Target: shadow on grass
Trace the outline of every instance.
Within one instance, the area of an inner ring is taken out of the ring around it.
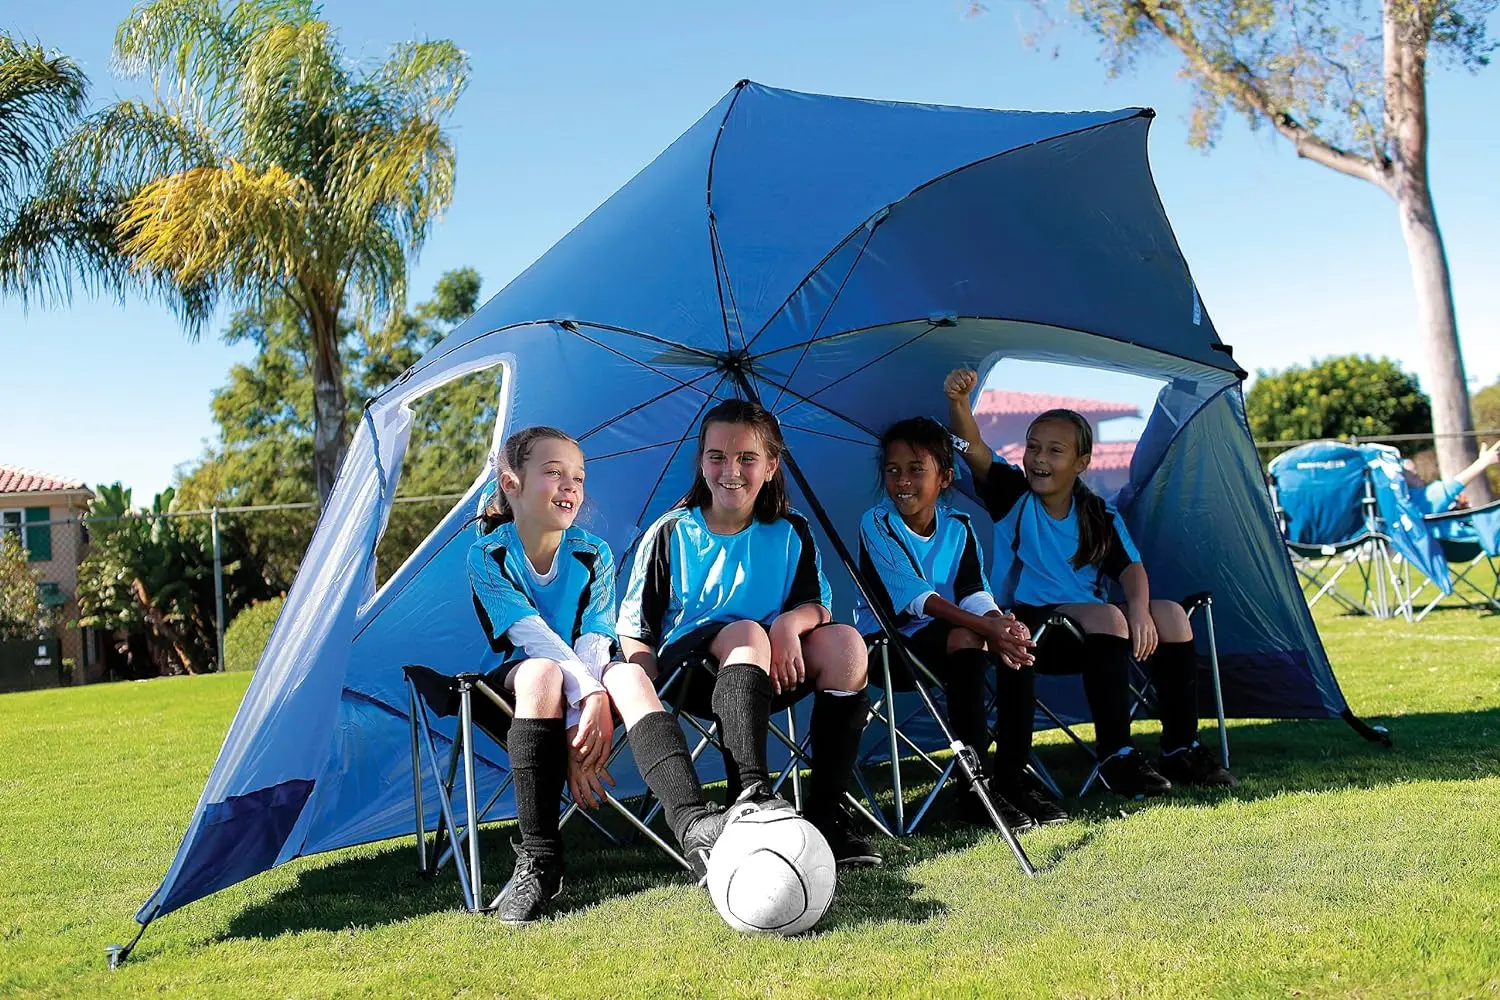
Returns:
[[[1075,816],[1099,819],[1153,805],[1184,801],[1199,803],[1231,798],[1248,801],[1289,793],[1377,787],[1411,781],[1461,781],[1500,776],[1500,707],[1466,712],[1426,713],[1365,717],[1367,723],[1386,727],[1394,744],[1390,748],[1364,740],[1341,720],[1290,720],[1235,724],[1230,730],[1231,768],[1242,781],[1236,789],[1175,791],[1170,796],[1147,803],[1128,802],[1095,790],[1082,800],[1070,799],[1070,810]],[[1078,789],[1091,763],[1072,746],[1053,745],[1041,748],[1039,755],[1066,792]],[[1205,743],[1217,747],[1217,733],[1206,723],[1202,732]],[[1151,750],[1152,736],[1136,740],[1141,749]]]
[[[1395,744],[1391,749],[1366,742],[1339,720],[1283,721],[1235,725],[1230,732],[1233,768],[1243,782],[1233,790],[1181,792],[1151,803],[1130,803],[1096,791],[1083,800],[1069,799],[1069,809],[1080,822],[1078,835],[1031,858],[1040,871],[1051,870],[1071,855],[1087,850],[1097,823],[1136,809],[1233,799],[1254,800],[1285,793],[1375,787],[1409,781],[1460,781],[1500,775],[1500,707],[1469,712],[1425,713],[1365,720],[1388,727]],[[451,864],[430,881],[415,874],[415,850],[408,837],[371,856],[347,859],[300,873],[295,885],[233,918],[225,937],[265,938],[302,930],[332,930],[389,923],[461,908],[461,894]],[[993,833],[949,823],[956,792],[951,788],[940,797],[920,836],[900,841],[877,839],[887,859],[883,868],[842,872],[835,907],[821,926],[826,929],[892,921],[920,923],[946,911],[942,902],[914,897],[918,887],[906,874],[912,866],[947,852],[966,850]],[[613,846],[583,823],[568,825],[568,888],[556,912],[561,915],[669,883],[686,884],[687,876],[650,845]],[[509,845],[515,827],[508,825],[485,828],[481,840],[486,899],[492,899],[508,876],[515,859]],[[1077,789],[1087,772],[1087,760],[1072,746],[1048,745],[1039,754],[1065,790]],[[883,805],[890,805],[885,769],[866,770]],[[923,794],[930,785],[911,782],[907,794]]]
[[[462,910],[462,893],[451,861],[432,879],[417,874],[414,841],[407,837],[372,856],[350,858],[302,872],[294,885],[234,916],[223,938],[266,938],[306,930],[334,930],[394,923],[443,911]],[[668,884],[689,885],[689,876],[654,847],[644,842],[614,845],[585,823],[570,823],[565,832],[568,867],[565,892],[550,911],[557,917]],[[918,886],[905,875],[908,866],[934,853],[930,850],[917,853],[898,851],[883,868],[841,872],[835,906],[820,928],[843,927],[873,922],[922,922],[947,909],[939,902],[914,898]],[[510,844],[517,834],[512,823],[483,827],[480,838],[484,901],[490,902],[507,881],[515,860]]]

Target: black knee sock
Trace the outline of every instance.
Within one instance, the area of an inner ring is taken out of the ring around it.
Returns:
[[[731,791],[737,796],[739,791],[757,781],[770,788],[767,754],[772,686],[767,672],[754,664],[729,664],[720,669],[712,695],[712,708],[719,721],[725,767]]]
[[[1017,783],[1030,759],[1035,710],[1035,673],[1031,666],[1013,669],[1001,664],[996,667],[997,713],[994,735],[996,745],[990,777],[1002,788]]]
[[[1161,642],[1149,661],[1162,726],[1161,745],[1163,752],[1169,752],[1190,746],[1197,739],[1198,719],[1197,683],[1198,671],[1196,651],[1193,641],[1175,643]]]
[[[531,855],[542,861],[557,861],[561,859],[562,846],[559,828],[561,796],[567,773],[567,750],[563,719],[516,718],[510,726],[507,744],[514,781],[516,806],[522,846]]]
[[[942,677],[948,708],[948,720],[955,738],[971,747],[982,760],[990,742],[985,685],[986,675],[992,667],[992,661],[988,653],[982,649],[960,649],[947,655]]]
[[[1084,642],[1085,652],[1083,678],[1084,688],[1096,729],[1096,752],[1101,759],[1131,745],[1130,726],[1130,691],[1131,645],[1128,639],[1106,634],[1086,634]]]
[[[861,738],[868,720],[870,704],[868,694],[862,690],[853,694],[837,695],[821,690],[815,695],[809,734],[813,763],[809,794],[808,812],[814,815],[830,810],[839,804],[848,788],[858,757]]]
[[[680,845],[688,827],[707,812],[700,781],[695,771],[684,736],[677,719],[666,711],[656,711],[643,716],[629,731],[629,741],[639,770],[646,783],[663,807],[667,823]]]

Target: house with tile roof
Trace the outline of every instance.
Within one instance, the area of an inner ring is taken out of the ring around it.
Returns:
[[[1140,409],[1133,404],[1047,394],[1004,390],[988,390],[981,393],[974,413],[984,439],[996,452],[1013,464],[1019,464],[1024,453],[1025,434],[1034,416],[1051,409],[1071,409],[1083,415],[1092,428],[1095,440],[1092,460],[1085,480],[1091,488],[1105,496],[1111,496],[1128,481],[1130,465],[1135,449],[1134,441],[1100,441],[1100,424],[1114,419],[1142,417]]]
[[[86,552],[87,536],[81,520],[95,494],[81,481],[8,465],[0,465],[0,531],[15,535],[27,551],[29,566],[36,572],[43,604],[55,610],[59,624],[55,632],[61,657],[72,660],[75,665],[74,679],[78,682],[99,677],[103,668],[101,638],[91,630],[67,626],[80,616],[76,598],[79,566]]]

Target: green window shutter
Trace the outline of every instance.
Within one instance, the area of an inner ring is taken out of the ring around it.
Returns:
[[[48,561],[52,559],[52,529],[50,524],[43,524],[37,527],[27,527],[25,533],[25,544],[29,554],[29,561]],[[47,522],[51,520],[50,507],[29,507],[25,509],[24,520],[29,524],[35,522]]]

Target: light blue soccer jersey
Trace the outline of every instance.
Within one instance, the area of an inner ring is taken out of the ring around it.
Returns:
[[[777,616],[802,604],[816,603],[830,608],[832,597],[807,520],[797,512],[771,523],[756,520],[737,534],[723,535],[709,531],[698,508],[676,508],[655,521],[639,541],[618,619],[619,634],[638,639],[657,650],[702,626],[753,619],[768,628]]]
[[[1080,544],[1076,502],[1072,503],[1064,519],[1053,518],[1029,487],[1024,471],[996,457],[985,480],[976,482],[977,491],[995,523],[993,580],[1000,581],[997,596],[1002,602],[1041,606],[1074,603],[1103,603],[1109,601],[1107,579],[1117,580],[1128,566],[1141,560],[1118,510],[1106,503],[1112,529],[1103,561],[1076,568],[1071,564]]]
[[[907,526],[891,501],[887,498],[863,514],[860,526],[859,564],[864,578],[872,584],[874,600],[882,601],[903,635],[912,635],[933,620],[914,606],[934,593],[978,615],[995,608],[983,566],[983,552],[968,515],[939,502],[932,536],[922,537]],[[862,598],[855,605],[856,626],[862,634],[870,635],[880,631],[879,621]]]
[[[1411,499],[1424,515],[1444,512],[1452,508],[1465,488],[1457,479],[1440,479],[1428,484],[1421,490],[1410,490]]]
[[[608,544],[576,525],[567,529],[554,559],[555,573],[544,583],[527,564],[527,557],[513,522],[506,522],[476,540],[469,548],[468,568],[475,608],[494,651],[509,655],[515,648],[505,634],[521,619],[536,614],[570,647],[584,634],[595,633],[615,641],[614,606],[615,564]]]

